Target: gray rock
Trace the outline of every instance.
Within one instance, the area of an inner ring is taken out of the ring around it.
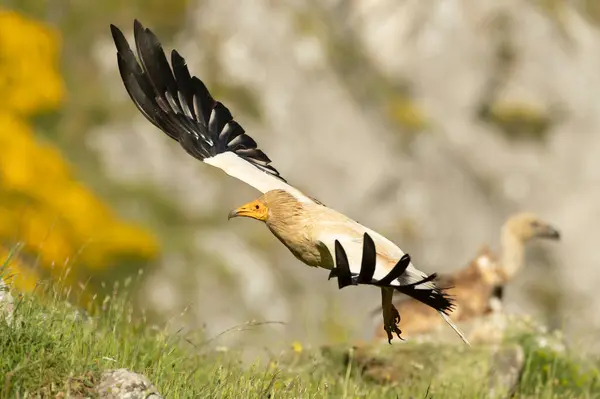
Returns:
[[[525,355],[522,347],[515,345],[510,346],[499,347],[492,356],[490,364],[489,379],[490,388],[489,393],[490,398],[510,397],[514,392],[517,386],[524,364]]]
[[[0,277],[0,319],[3,319],[10,325],[12,321],[14,308],[14,300],[8,289],[7,284]]]
[[[100,398],[115,399],[162,399],[163,397],[159,394],[157,389],[147,378],[139,374],[130,371],[126,369],[106,370],[102,375],[96,390]]]

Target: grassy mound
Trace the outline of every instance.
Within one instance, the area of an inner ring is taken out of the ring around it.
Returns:
[[[467,371],[466,352],[478,350],[461,346],[421,344],[360,346],[361,354],[349,345],[308,350],[297,347],[268,362],[256,363],[252,366],[242,365],[240,352],[232,351],[214,351],[210,342],[190,335],[168,334],[166,329],[148,326],[143,315],[134,316],[129,296],[116,294],[106,298],[95,317],[87,317],[47,290],[16,298],[12,323],[0,322],[0,398],[9,398],[29,396],[62,397],[66,395],[94,397],[94,388],[103,370],[125,368],[147,376],[165,397],[275,398],[301,397],[362,398],[425,398],[429,397],[462,398],[487,397],[486,382]],[[521,345],[525,354],[525,364],[515,397],[528,398],[590,398],[600,396],[597,364],[577,360],[572,354],[545,349],[535,335],[519,334],[511,338],[513,345]],[[445,389],[432,389],[441,371],[434,366],[448,360],[457,367],[450,374],[452,383]],[[373,378],[373,366],[391,365],[391,372],[401,373],[398,379]],[[453,356],[464,360],[455,363]]]

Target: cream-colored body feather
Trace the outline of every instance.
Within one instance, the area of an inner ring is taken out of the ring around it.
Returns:
[[[347,255],[351,272],[356,274],[360,272],[363,249],[363,239],[364,233],[368,233],[374,241],[377,255],[377,261],[374,276],[375,280],[380,280],[388,274],[405,253],[388,239],[339,212],[325,206],[314,203],[299,203],[284,191],[276,190],[268,197],[269,217],[266,223],[275,236],[299,259],[308,265],[330,269],[334,267],[335,241],[339,241]],[[416,269],[411,263],[397,281],[392,282],[392,285],[400,286],[420,281],[428,275]],[[430,289],[436,286],[431,282],[425,282],[420,288]],[[275,195],[280,196],[278,200],[273,199]]]

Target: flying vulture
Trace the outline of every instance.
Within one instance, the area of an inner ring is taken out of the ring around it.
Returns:
[[[257,144],[233,118],[227,107],[214,99],[202,81],[190,73],[184,59],[176,50],[172,50],[170,65],[160,43],[154,33],[135,19],[134,24],[134,38],[138,61],[122,32],[111,24],[112,35],[117,49],[118,68],[126,90],[141,113],[154,125],[180,144],[187,153],[205,163],[221,169],[226,173],[248,184],[263,193],[260,197],[232,211],[228,218],[249,217],[265,223],[269,229],[299,260],[308,265],[332,270],[329,277],[337,277],[340,289],[348,285],[363,284],[378,286],[381,290],[384,328],[390,344],[394,333],[400,338],[398,310],[392,305],[393,292],[399,291],[434,309],[454,328],[448,316],[453,307],[452,299],[434,281],[436,274],[428,275],[415,268],[408,255],[388,239],[316,200],[289,184],[271,164],[269,157],[259,148]],[[341,263],[339,258],[343,253],[344,259]]]

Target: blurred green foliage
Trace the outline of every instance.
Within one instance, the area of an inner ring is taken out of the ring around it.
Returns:
[[[534,3],[544,10],[550,15],[556,18],[562,18],[568,7],[573,7],[578,13],[589,21],[595,24],[600,24],[600,3],[596,0],[579,0],[575,1],[563,0],[534,0]]]
[[[596,24],[600,24],[600,2],[596,0],[581,0],[579,2],[582,13],[587,19]]]
[[[543,395],[549,389],[560,397],[585,397],[590,392],[598,392],[600,388],[600,372],[597,364],[575,356],[567,351],[554,350],[546,341],[552,341],[552,337],[532,332],[520,334],[511,338],[512,341],[516,342],[525,349],[525,369],[521,379],[520,390],[521,395]]]
[[[480,116],[485,120],[494,125],[510,139],[522,139],[543,140],[555,119],[544,110],[532,104],[513,102],[504,102],[496,101],[481,109]]]

